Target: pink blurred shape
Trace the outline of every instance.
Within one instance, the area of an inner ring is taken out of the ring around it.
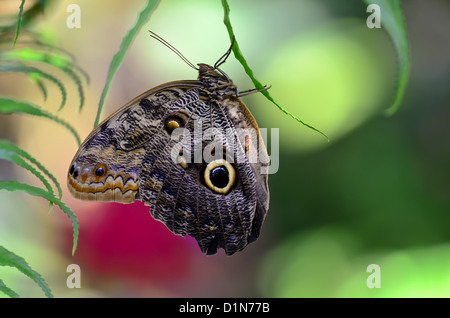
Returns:
[[[94,203],[97,210],[81,211],[76,212],[80,222],[80,235],[74,262],[78,262],[84,271],[88,270],[92,274],[108,277],[113,276],[121,280],[127,280],[143,284],[153,281],[166,282],[180,279],[188,275],[193,265],[193,258],[203,256],[195,240],[190,236],[183,237],[175,235],[167,229],[165,225],[153,219],[149,211],[149,207],[140,202],[132,204],[102,203]]]

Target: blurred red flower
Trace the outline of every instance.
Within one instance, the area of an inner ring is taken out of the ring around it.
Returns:
[[[171,233],[164,224],[153,219],[149,212],[149,207],[140,202],[131,204],[103,203],[94,204],[97,210],[82,211],[77,213],[80,223],[80,236],[74,262],[78,262],[82,269],[87,270],[91,275],[109,277],[113,276],[120,279],[145,284],[151,281],[173,281],[186,276],[192,267],[193,257],[200,257],[201,253],[196,241],[191,237],[184,238]],[[70,227],[70,245],[73,231]],[[96,216],[90,216],[93,212]]]

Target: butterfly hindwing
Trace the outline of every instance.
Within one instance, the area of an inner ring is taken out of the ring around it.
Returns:
[[[186,162],[181,163],[171,158],[171,151],[179,140],[171,139],[164,126],[160,124],[159,133],[151,138],[146,146],[146,152],[142,165],[142,169],[139,177],[140,187],[140,198],[150,206],[150,211],[153,217],[161,221],[173,232],[180,235],[188,234],[196,238],[202,250],[207,253],[215,253],[218,248],[224,248],[229,255],[245,247],[251,230],[251,220],[255,209],[254,188],[252,184],[254,179],[247,163],[234,163],[238,175],[236,184],[227,195],[215,193],[205,186],[202,178],[205,162],[194,162],[194,148],[198,148],[196,143],[202,142],[201,151],[209,143],[196,136],[192,136],[190,157],[184,156]],[[196,89],[190,89],[177,101],[169,105],[164,105],[166,117],[181,111],[187,114],[185,125],[187,129],[194,130],[194,120],[202,119],[200,128],[204,133],[210,126],[210,115],[215,128],[224,131],[231,131],[230,120],[223,117],[223,112],[208,105],[200,98]],[[242,146],[238,145],[236,149],[231,149],[231,154],[237,158],[244,156]],[[223,148],[232,148],[231,144],[227,145],[227,139],[223,138]],[[165,122],[168,118],[161,118],[160,123]],[[151,108],[150,102],[145,102]]]

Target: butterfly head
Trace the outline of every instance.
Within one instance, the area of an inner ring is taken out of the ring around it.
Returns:
[[[210,65],[202,63],[199,63],[198,66],[199,76],[199,80],[201,80],[207,77],[211,77],[216,79],[220,79],[228,81],[230,81],[230,80],[227,76],[223,76],[225,75],[218,72],[218,69]]]
[[[86,157],[76,157],[70,166],[68,173],[68,186],[69,190],[74,197],[83,200],[104,201],[108,201],[124,203],[131,203],[135,201],[138,190],[138,181],[137,172],[129,170],[125,173],[123,168],[122,170],[119,165],[110,165],[93,160]]]
[[[236,95],[237,89],[230,78],[227,75],[227,74],[216,66],[211,66],[207,64],[200,63],[198,69],[199,73],[198,80],[202,82],[209,96],[213,99],[217,99],[219,100],[229,96]]]

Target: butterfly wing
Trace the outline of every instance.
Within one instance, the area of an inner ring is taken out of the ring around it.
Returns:
[[[199,81],[184,81],[182,82],[172,82],[152,89],[140,95],[115,112],[93,130],[80,147],[70,165],[67,181],[69,190],[74,197],[85,200],[110,201],[125,203],[131,203],[139,198],[139,175],[148,142],[154,136],[159,134],[159,126],[166,110],[165,106],[175,102],[184,92],[199,85]],[[146,107],[140,103],[144,100],[151,100],[153,107]],[[172,86],[177,88],[172,90]]]
[[[199,89],[191,89],[175,103],[167,107],[169,116],[179,116],[180,111],[186,113],[184,128],[194,135],[188,140],[189,148],[194,150],[180,161],[170,157],[171,149],[175,149],[180,140],[172,139],[168,133],[160,133],[149,141],[143,162],[140,177],[140,199],[150,205],[150,211],[154,218],[160,220],[173,232],[180,235],[188,234],[196,238],[202,251],[208,254],[215,254],[218,248],[223,248],[228,255],[235,253],[257,238],[268,207],[267,174],[262,175],[259,163],[250,164],[245,144],[236,133],[237,125],[255,130],[260,142],[262,141],[253,118],[240,100],[236,98],[227,102],[231,105],[210,105],[200,98]],[[204,174],[206,163],[204,159],[200,161],[194,160],[198,147],[204,156],[205,149],[212,141],[205,140],[205,133],[212,125],[220,137],[218,141],[231,158],[237,177],[230,191],[225,194],[213,191],[205,185]],[[162,124],[159,131],[166,131]],[[263,153],[267,156],[263,142]],[[167,118],[161,122],[168,122]],[[261,185],[256,184],[261,181]]]
[[[263,145],[263,157],[267,155],[255,121],[243,103],[237,98],[230,98],[220,105],[212,105],[201,98],[201,81],[183,81],[169,83],[144,93],[113,114],[88,136],[73,160],[68,176],[69,188],[74,196],[83,199],[130,203],[137,199],[149,205],[152,216],[166,225],[173,233],[184,236],[188,234],[196,239],[203,253],[215,254],[218,248],[223,248],[227,255],[232,255],[257,238],[268,207],[267,174],[261,174],[261,163],[250,162],[250,149]],[[232,170],[236,175],[227,193],[218,193],[209,187],[205,178],[208,164],[201,156],[211,142],[204,139],[204,134],[210,127],[221,133],[216,141],[225,151]],[[236,128],[246,130],[257,129],[257,140],[240,138]],[[185,129],[183,138],[173,138],[173,127]],[[191,151],[179,152],[186,144]],[[103,173],[98,173],[101,166]]]

